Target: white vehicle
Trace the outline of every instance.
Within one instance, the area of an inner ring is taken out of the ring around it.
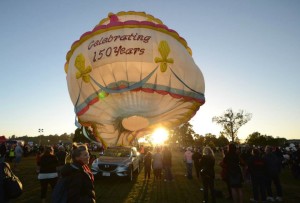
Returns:
[[[133,173],[135,172],[139,173],[142,161],[138,152],[136,148],[134,147],[125,147],[121,146],[123,147],[111,147],[105,150],[103,154],[98,158],[94,160],[91,167],[92,173],[95,175],[105,176],[107,177],[112,176],[116,176],[127,177],[129,181],[133,181]]]

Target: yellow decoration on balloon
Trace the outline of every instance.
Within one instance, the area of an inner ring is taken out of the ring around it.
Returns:
[[[87,83],[91,82],[90,81],[90,77],[89,74],[92,70],[91,66],[89,66],[85,67],[85,56],[84,58],[83,54],[80,54],[76,57],[75,62],[75,67],[77,68],[78,72],[76,72],[76,79],[78,79],[82,77],[83,81]]]
[[[65,73],[69,72],[68,71],[68,65],[70,64],[66,63],[64,67]]]
[[[154,60],[156,64],[157,63],[160,63],[160,68],[161,72],[165,72],[167,69],[167,65],[168,63],[172,63],[173,65],[174,61],[172,58],[168,58],[169,52],[170,54],[170,49],[168,44],[167,41],[164,40],[160,42],[158,48],[159,53],[160,51],[161,57],[162,58],[157,57],[156,56]]]

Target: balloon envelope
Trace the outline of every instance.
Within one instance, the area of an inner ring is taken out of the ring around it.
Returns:
[[[133,139],[141,136],[159,126],[170,127],[175,127],[189,120],[205,101],[204,94],[205,85],[203,75],[191,56],[191,50],[184,39],[175,31],[169,28],[158,19],[146,13],[129,11],[131,12],[120,12],[116,14],[110,14],[104,19],[91,31],[83,34],[80,39],[74,42],[66,58],[65,71],[67,75],[67,82],[70,96],[73,103],[78,120],[81,125],[92,127],[94,137],[105,145],[129,145]]]

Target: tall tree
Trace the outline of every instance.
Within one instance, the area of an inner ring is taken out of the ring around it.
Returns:
[[[266,144],[266,138],[263,134],[262,136],[259,132],[253,132],[252,134],[248,135],[248,137],[246,139],[246,143],[250,145],[261,146],[265,146]]]
[[[199,146],[203,147],[204,145],[204,143],[205,137],[201,135],[197,134],[194,135],[195,140],[195,144],[197,147],[201,147]]]
[[[210,134],[212,133],[208,133],[206,134],[205,135],[204,140],[204,144],[210,146],[211,148],[211,143],[214,143],[214,147],[216,145],[216,141],[217,141],[216,135]]]
[[[193,126],[188,122],[174,129],[174,136],[180,144],[186,147],[189,146],[193,146],[194,144],[194,138],[193,138],[195,134],[194,130],[192,128]]]
[[[227,109],[224,114],[220,116],[216,116],[212,118],[212,121],[222,126],[224,128],[223,129],[222,133],[226,136],[231,139],[232,142],[234,142],[237,137],[238,130],[249,121],[251,120],[253,114],[247,113],[243,110],[239,110],[236,114],[232,109]]]

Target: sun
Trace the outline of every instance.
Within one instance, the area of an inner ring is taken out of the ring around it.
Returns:
[[[157,129],[152,133],[151,137],[151,141],[152,143],[157,145],[164,144],[164,143],[168,138],[169,134],[167,130],[163,128],[159,128]]]

